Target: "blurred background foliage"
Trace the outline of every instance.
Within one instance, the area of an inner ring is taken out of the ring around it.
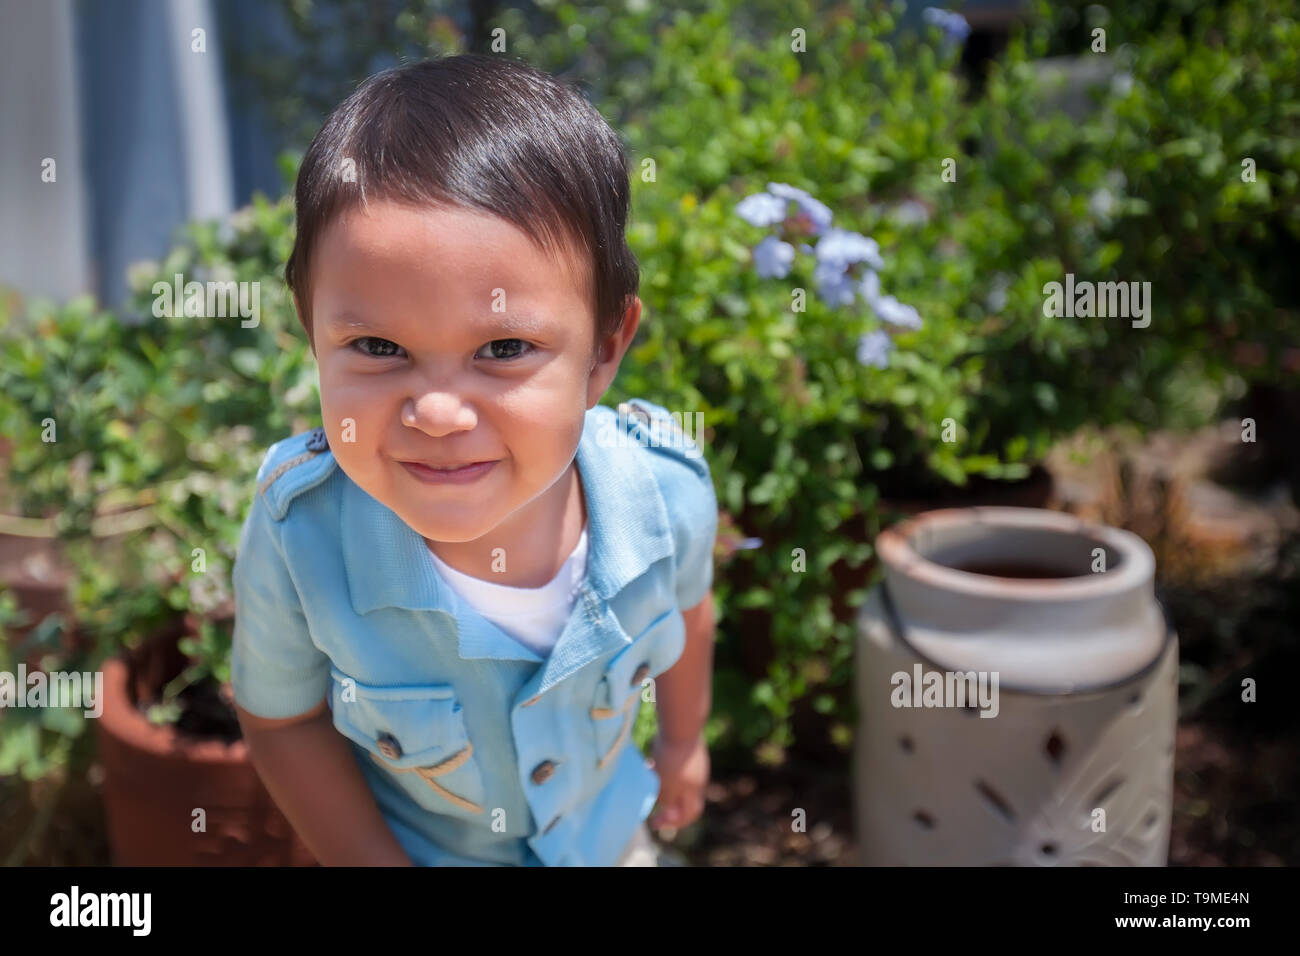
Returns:
[[[905,27],[900,4],[725,1],[677,4],[470,4],[468,22],[450,4],[412,1],[363,5],[282,0],[294,42],[237,64],[246,93],[261,98],[286,140],[286,191],[302,149],[327,112],[367,73],[405,58],[489,49],[492,29],[503,28],[509,54],[580,83],[628,144],[634,205],[628,238],[642,266],[643,327],[606,402],[641,396],[675,410],[704,412],[706,451],[724,514],[716,585],[721,611],[711,741],[719,760],[779,762],[792,747],[846,748],[852,732],[853,613],[871,579],[871,541],[897,501],[935,498],[974,480],[1024,481],[1055,440],[1085,424],[1187,427],[1207,422],[1254,383],[1281,384],[1300,371],[1295,257],[1300,228],[1300,21],[1282,0],[1034,6],[997,57],[972,66],[936,26]],[[0,314],[0,422],[13,443],[9,475],[23,515],[49,517],[76,565],[75,615],[89,638],[87,661],[120,651],[177,614],[194,623],[188,681],[226,679],[229,648],[229,570],[260,457],[270,443],[320,422],[314,365],[281,279],[294,228],[290,199],[259,199],[228,224],[195,223],[165,260],[133,269],[136,314],[113,316],[89,302],[9,304]],[[837,225],[875,238],[887,263],[883,287],[920,311],[925,327],[900,335],[888,369],[865,368],[853,354],[865,314],[826,306],[799,269],[782,283],[757,277],[749,253],[762,232],[736,217],[735,204],[772,181],[803,187],[834,210]],[[245,330],[237,319],[153,316],[151,286],[174,277],[261,282],[261,325]],[[1079,279],[1152,283],[1151,327],[1134,330],[1127,319],[1044,317],[1044,284],[1074,273]],[[1085,63],[1095,81],[1074,89],[1063,57]],[[58,443],[41,441],[43,419],[56,419]],[[1090,52],[1094,28],[1106,29],[1106,53]],[[640,744],[653,732],[653,714],[643,708]],[[793,288],[808,289],[805,311],[793,311]],[[760,548],[735,551],[728,542],[751,535]],[[806,30],[806,52],[792,51],[793,29]],[[1256,182],[1241,181],[1244,158],[1255,160]],[[957,423],[957,441],[941,440],[944,419]],[[791,570],[796,548],[806,554],[806,572]],[[955,182],[942,180],[943,160],[954,159]]]

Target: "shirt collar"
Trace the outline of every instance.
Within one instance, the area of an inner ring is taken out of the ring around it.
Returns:
[[[642,448],[635,442],[597,442],[602,418],[618,419],[614,410],[598,405],[587,411],[576,457],[587,507],[588,547],[588,581],[598,597],[608,600],[661,559],[672,555],[674,547],[666,506]],[[361,615],[382,607],[397,607],[415,610],[448,610],[455,606],[454,595],[440,582],[423,538],[387,507],[369,495],[344,474],[340,522],[346,574],[352,606]]]

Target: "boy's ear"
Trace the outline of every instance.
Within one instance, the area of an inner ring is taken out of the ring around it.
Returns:
[[[638,296],[632,296],[624,313],[622,324],[618,331],[606,337],[603,342],[598,343],[594,363],[589,376],[587,403],[589,410],[598,403],[613,381],[623,357],[634,338],[639,327],[642,305]]]

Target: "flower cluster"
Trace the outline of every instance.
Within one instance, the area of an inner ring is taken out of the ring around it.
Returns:
[[[834,307],[851,306],[859,294],[880,321],[896,329],[920,329],[923,321],[915,308],[899,302],[895,297],[882,294],[878,272],[885,264],[876,241],[859,233],[832,226],[832,211],[805,191],[782,183],[770,183],[765,191],[747,197],[736,206],[736,214],[750,224],[761,227],[778,227],[778,232],[762,239],[752,251],[757,274],[763,278],[785,278],[790,272],[796,255],[795,241],[801,251],[815,256],[814,280],[820,297]],[[879,328],[859,336],[857,358],[860,363],[886,369],[894,344],[889,332]],[[803,240],[815,237],[815,247]]]
[[[923,17],[927,23],[938,26],[945,33],[945,41],[951,44],[964,42],[971,32],[971,27],[964,17],[959,13],[936,7],[926,7],[923,12]]]

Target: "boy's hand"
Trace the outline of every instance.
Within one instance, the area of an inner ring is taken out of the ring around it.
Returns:
[[[656,811],[651,814],[648,824],[652,829],[669,829],[676,832],[698,819],[702,813],[705,800],[705,791],[710,775],[710,760],[703,733],[696,739],[678,742],[667,741],[658,735],[654,741],[651,765],[659,776],[661,785]]]

